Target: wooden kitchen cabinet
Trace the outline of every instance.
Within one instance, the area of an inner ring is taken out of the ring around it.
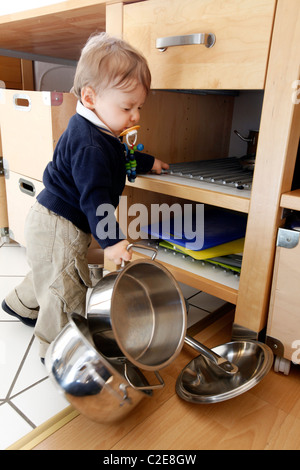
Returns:
[[[274,354],[277,356],[275,364],[279,371],[283,372],[287,375],[289,371],[290,361],[300,364],[300,324],[299,320],[300,312],[300,293],[299,289],[300,281],[300,273],[299,269],[300,261],[300,233],[297,231],[283,228],[279,228],[277,239],[277,243],[274,270],[274,274],[272,285],[269,314],[267,326],[267,343],[272,349]]]
[[[253,9],[253,2],[230,2],[230,6],[240,13],[243,8],[255,10],[254,14],[258,16],[262,5],[269,8],[268,18],[271,41],[263,60],[258,52],[257,62],[266,71],[266,75],[256,73],[260,78],[256,83],[245,80],[244,84],[237,82],[241,70],[237,64],[233,65],[229,74],[231,85],[221,85],[220,88],[227,87],[231,88],[234,84],[239,88],[247,87],[264,88],[264,99],[261,118],[260,131],[252,189],[248,209],[248,221],[240,282],[236,291],[236,310],[233,331],[233,337],[251,336],[255,338],[264,333],[266,325],[274,260],[276,238],[278,227],[283,224],[280,203],[281,194],[290,190],[291,186],[300,132],[299,106],[292,99],[292,84],[299,79],[299,53],[297,44],[300,40],[300,6],[297,0],[287,3],[282,0],[275,2],[259,2]],[[154,38],[166,35],[159,20],[160,14],[164,15],[168,35],[174,19],[181,9],[186,24],[184,33],[189,33],[190,19],[197,16],[189,11],[188,22],[183,3],[173,10],[168,2],[149,1],[133,5],[123,5],[123,36],[130,41],[135,39],[134,45],[150,56],[150,63],[153,67],[154,87],[173,87],[171,80],[174,74],[170,69],[177,70],[177,82],[173,85],[180,88],[196,87],[190,76],[197,75],[197,67],[189,69],[189,77],[183,79],[186,67],[172,64],[164,54],[177,55],[175,62],[181,63],[180,53],[184,62],[187,46],[179,47],[182,53],[172,52],[178,47],[168,49],[164,52],[156,51]],[[158,183],[160,193],[181,197],[189,195],[199,202],[212,203],[225,207],[228,202],[218,189],[212,188],[212,198],[207,200],[207,193],[201,189],[197,191],[186,184],[184,188],[177,182],[164,181],[153,178],[139,177],[138,186],[149,192]],[[140,16],[143,29],[138,42],[133,32],[135,28],[132,21],[138,10],[146,12]],[[207,88],[220,85],[209,81],[203,83],[197,76],[197,86]],[[230,199],[232,206],[240,207],[238,203],[239,197],[235,196]],[[204,8],[213,2],[190,2]],[[203,277],[199,275],[193,279],[203,288]],[[242,70],[247,57],[243,55],[239,58]],[[199,52],[199,56],[213,52],[213,48]],[[152,15],[147,9],[151,4],[156,6]],[[206,282],[204,290],[217,285]],[[229,291],[223,282],[216,286]],[[165,5],[169,6],[169,16],[164,13]],[[240,23],[235,23],[235,31],[239,30]],[[155,81],[159,76],[164,78],[159,82]],[[275,16],[273,25],[273,10],[275,6]],[[112,33],[116,26],[112,23]],[[157,29],[155,22],[161,25]],[[182,275],[178,270],[177,277]],[[229,2],[223,3],[225,8]],[[263,21],[267,21],[265,13]],[[207,9],[204,15],[207,19]],[[165,66],[163,60],[168,61]],[[194,196],[195,191],[199,196]],[[198,46],[190,46],[194,49]],[[258,32],[256,28],[254,35]]]
[[[67,126],[70,118],[75,112],[76,108],[76,99],[73,94],[67,93],[28,91],[19,92],[15,90],[0,90],[0,113],[3,153],[4,157],[8,163],[8,170],[13,171],[40,181],[42,180],[43,172],[47,164],[52,158],[54,149],[60,136]]]
[[[11,57],[0,56],[0,88],[20,90],[26,89],[27,90],[33,90],[34,86],[33,79],[33,70],[32,61]],[[0,156],[1,160],[0,165],[0,238],[8,236],[8,223],[7,202],[5,178],[4,173],[3,152],[2,150],[1,135],[0,135]],[[0,134],[1,134],[1,124],[0,126]]]
[[[10,89],[19,89],[34,90],[33,75],[33,68],[31,60],[19,59],[20,58],[1,56],[0,54],[0,80],[5,83],[5,88]]]
[[[299,107],[292,100],[292,84],[299,79],[300,7],[298,0],[262,0],[256,1],[236,0],[229,2],[214,0],[190,0],[186,2],[146,0],[142,2],[112,2],[96,1],[80,2],[71,0],[51,7],[39,9],[0,20],[3,47],[35,54],[40,53],[74,60],[78,54],[78,44],[83,45],[89,34],[104,27],[109,33],[122,36],[144,52],[149,62],[153,77],[153,94],[158,88],[184,91],[188,89],[197,92],[202,89],[218,90],[251,89],[264,89],[264,95],[254,177],[251,194],[232,194],[214,186],[206,188],[151,175],[138,177],[134,185],[126,185],[130,200],[134,203],[135,191],[143,193],[145,199],[181,198],[190,201],[215,205],[247,213],[248,219],[242,270],[240,280],[235,287],[228,286],[225,280],[211,280],[205,273],[197,274],[180,262],[180,266],[168,264],[179,280],[188,281],[213,294],[236,303],[234,326],[256,338],[266,328],[277,233],[279,226],[283,224],[280,200],[282,194],[290,192],[299,137],[300,121]],[[210,48],[200,45],[169,47],[164,53],[155,49],[155,38],[178,34],[216,33],[216,44]],[[142,130],[149,152],[158,135],[157,124],[161,115],[153,112],[152,122]],[[178,121],[176,129],[173,119],[172,129],[173,135],[180,139],[182,121]],[[77,36],[73,49],[71,40],[63,48],[66,24],[70,38]],[[96,12],[106,4],[106,26],[102,15],[98,23]],[[31,28],[32,21],[43,23],[43,34]],[[31,29],[34,37],[27,37],[22,43],[22,33]],[[201,129],[204,121],[199,119],[196,114],[193,118]],[[214,135],[213,123],[207,131],[207,135]],[[206,30],[198,30],[198,21],[194,22],[195,17]],[[83,28],[78,28],[76,21],[79,17]],[[222,130],[222,139],[228,131],[227,126]],[[191,142],[191,135],[186,134],[186,143]],[[156,129],[151,142],[151,127]],[[172,119],[173,108],[168,110]],[[198,100],[191,93],[191,100]],[[181,93],[177,93],[178,103]],[[48,41],[51,35],[51,47]]]
[[[124,6],[123,29],[123,38],[137,46],[148,60],[152,75],[152,87],[158,89],[162,88],[169,89],[260,89],[264,87],[276,0],[241,0],[237,2],[231,2],[220,0],[184,0],[150,0]],[[162,46],[166,43],[171,45],[162,52]],[[201,39],[206,43],[200,45]],[[214,45],[209,47],[214,40]]]
[[[26,217],[38,194],[43,188],[42,178],[45,167],[52,158],[54,149],[60,136],[66,127],[71,116],[75,113],[76,105],[75,95],[68,93],[7,90],[2,89],[0,93],[0,116],[3,152],[5,163],[5,175],[8,222],[10,237],[22,245],[26,246],[24,231]]]
[[[246,239],[235,319],[235,326],[243,325],[248,331],[265,332],[268,313],[276,243],[278,228],[284,225],[283,213],[281,205],[281,196],[291,190],[300,135],[300,109],[299,102],[295,97],[295,85],[299,90],[300,80],[300,60],[299,51],[296,45],[300,40],[300,4],[296,0],[289,2],[278,0],[277,4],[264,97],[260,128],[260,134],[256,158],[256,163],[248,219]]]

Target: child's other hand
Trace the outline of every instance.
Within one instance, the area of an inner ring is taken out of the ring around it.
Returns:
[[[128,240],[123,240],[113,245],[108,247],[104,249],[104,256],[105,256],[111,261],[118,265],[120,265],[122,261],[122,260],[127,261],[131,260],[132,256],[132,255],[131,251],[127,251],[127,247],[129,243]]]
[[[160,160],[155,158],[153,166],[151,171],[156,173],[157,174],[161,174],[162,170],[168,170],[170,165]]]

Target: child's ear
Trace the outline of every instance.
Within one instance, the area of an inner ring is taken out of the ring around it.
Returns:
[[[95,109],[95,93],[92,87],[86,86],[87,87],[83,87],[81,91],[81,100],[83,105],[87,108],[92,110]]]

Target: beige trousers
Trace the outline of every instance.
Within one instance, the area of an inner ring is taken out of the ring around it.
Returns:
[[[22,317],[37,318],[34,332],[40,343],[40,356],[45,357],[48,346],[56,337],[68,321],[68,314],[75,312],[85,316],[85,305],[87,288],[91,286],[87,258],[87,253],[91,240],[91,235],[84,233],[67,220],[55,214],[36,202],[28,214],[25,227],[25,233],[27,249],[27,258],[31,270],[24,279],[5,299],[8,306]]]

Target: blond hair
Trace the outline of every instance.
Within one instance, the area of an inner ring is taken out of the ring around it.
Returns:
[[[110,36],[106,33],[102,33],[91,36],[82,50],[76,69],[72,91],[78,99],[81,99],[81,91],[83,87],[88,86],[92,87],[97,94],[108,88],[126,88],[131,85],[135,86],[137,82],[143,85],[147,94],[149,92],[151,81],[151,74],[146,59],[135,49],[123,40]]]

